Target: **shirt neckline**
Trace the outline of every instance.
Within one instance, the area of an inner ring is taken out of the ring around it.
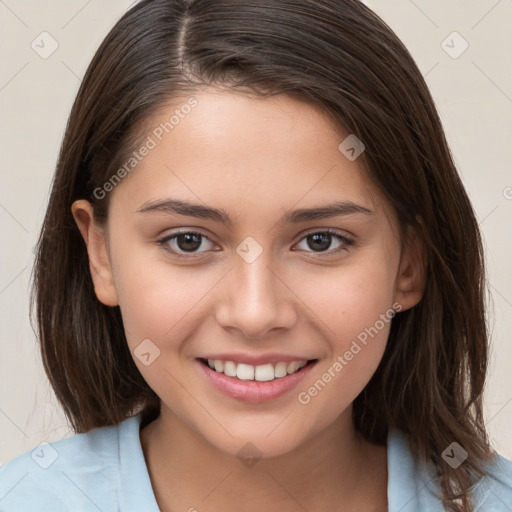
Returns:
[[[399,430],[392,430],[388,433],[387,442],[387,469],[388,475],[387,484],[388,512],[416,512],[424,509],[419,506],[422,499],[430,508],[424,510],[434,510],[438,508],[438,502],[432,494],[426,492],[420,496],[425,487],[433,488],[431,480],[433,475],[424,469],[418,467],[410,452],[406,435]],[[144,510],[148,512],[160,512],[152,486],[140,439],[140,425],[143,417],[139,414],[123,421],[119,426],[119,463],[120,493],[119,498],[121,509]]]
[[[140,437],[140,424],[143,417],[139,414],[123,421],[119,426],[119,479],[120,487],[119,500],[120,510],[142,510],[149,512],[160,512],[153,489],[142,448]]]

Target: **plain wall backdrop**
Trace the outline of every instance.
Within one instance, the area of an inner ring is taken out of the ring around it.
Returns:
[[[58,152],[71,106],[87,66],[100,43],[114,24],[134,2],[130,0],[0,0],[0,103],[1,113],[0,136],[1,165],[0,178],[0,312],[1,316],[0,369],[0,464],[44,441],[49,442],[72,434],[43,372],[38,343],[29,321],[28,303],[33,252],[45,210]],[[512,460],[512,371],[512,275],[511,271],[512,231],[512,0],[373,0],[365,2],[387,22],[409,49],[426,79],[439,110],[458,169],[476,210],[485,241],[489,284],[492,294],[489,322],[492,334],[491,362],[486,395],[486,420],[492,441],[501,454]]]

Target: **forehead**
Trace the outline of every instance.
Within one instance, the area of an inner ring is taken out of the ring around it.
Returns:
[[[169,196],[211,204],[228,205],[242,214],[259,211],[263,208],[281,212],[285,209],[348,199],[369,208],[377,209],[385,207],[379,193],[365,177],[365,172],[360,162],[349,160],[339,147],[349,134],[343,132],[325,112],[309,104],[284,95],[263,98],[258,96],[206,88],[163,105],[156,114],[146,120],[141,130],[136,166],[113,192],[132,211],[148,201]],[[140,156],[145,145],[144,157]]]

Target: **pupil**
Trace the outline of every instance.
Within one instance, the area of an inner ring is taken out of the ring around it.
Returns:
[[[330,245],[330,241],[331,235],[327,233],[317,233],[308,236],[308,244],[310,248],[319,250],[324,251],[328,249]],[[309,243],[310,240],[313,240],[313,244]],[[315,244],[319,243],[320,247],[317,245],[315,248]]]
[[[199,248],[201,244],[201,236],[197,234],[186,233],[178,235],[177,240],[178,245],[181,250],[188,251],[193,251]],[[192,243],[192,247],[188,244]],[[184,241],[185,245],[182,242]]]

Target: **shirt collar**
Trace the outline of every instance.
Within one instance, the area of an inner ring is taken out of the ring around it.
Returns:
[[[389,512],[429,512],[444,511],[439,500],[435,495],[439,489],[433,468],[418,464],[411,454],[408,444],[407,436],[399,430],[391,430],[388,435],[387,442],[387,459],[388,481],[387,487]],[[140,440],[140,425],[142,417],[140,414],[124,421],[119,425],[120,489],[119,500],[120,510],[143,510],[149,512],[160,512],[152,487]]]

